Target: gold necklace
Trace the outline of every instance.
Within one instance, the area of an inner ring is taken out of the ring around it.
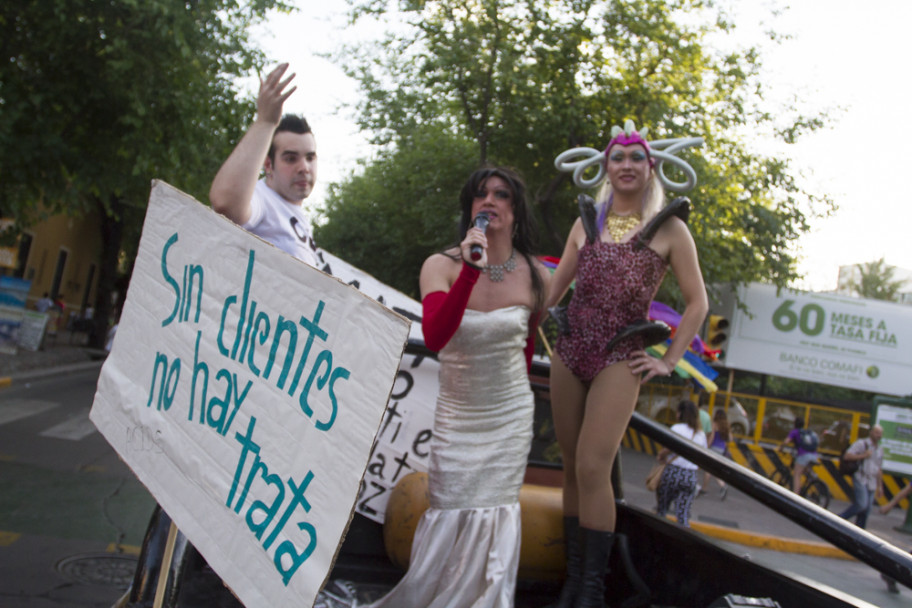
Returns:
[[[614,242],[619,242],[623,236],[641,222],[641,217],[639,213],[634,213],[623,216],[616,214],[613,210],[608,213],[606,225],[610,234]]]

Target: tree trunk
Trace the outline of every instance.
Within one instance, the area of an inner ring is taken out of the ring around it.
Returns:
[[[557,229],[553,208],[555,195],[561,185],[566,178],[564,175],[558,175],[552,179],[540,189],[537,195],[537,204],[539,208],[544,228],[544,233],[547,239],[547,243],[543,243],[546,249],[553,247],[559,256],[563,250],[564,242],[564,235]]]
[[[100,212],[100,234],[103,245],[99,272],[95,306],[94,325],[89,343],[91,348],[104,349],[110,320],[113,314],[115,323],[119,318],[119,308],[125,294],[118,290],[118,262],[123,236],[123,225],[122,204],[119,198],[113,196],[107,209],[100,199],[95,202]],[[112,302],[112,296],[117,292],[118,302]]]

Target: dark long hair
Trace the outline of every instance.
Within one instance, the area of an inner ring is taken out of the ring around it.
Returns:
[[[701,430],[699,422],[699,416],[697,406],[692,401],[684,400],[679,403],[677,408],[679,420],[686,424],[695,431]]]
[[[715,410],[713,418],[714,422],[716,422],[718,428],[717,432],[726,442],[730,440],[730,425],[725,410],[720,407]]]
[[[472,206],[476,194],[489,177],[499,177],[507,183],[512,195],[512,207],[514,218],[514,229],[512,237],[513,247],[524,256],[530,269],[532,286],[536,302],[536,308],[539,308],[544,300],[544,284],[533,262],[533,252],[536,247],[536,223],[528,201],[524,179],[514,170],[508,167],[485,165],[474,171],[461,189],[459,200],[461,212],[459,223],[459,243],[463,240],[472,224]]]

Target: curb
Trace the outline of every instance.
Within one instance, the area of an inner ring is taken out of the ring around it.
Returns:
[[[49,377],[99,368],[103,365],[104,359],[54,366],[46,369],[25,371],[12,376],[8,376],[0,377],[0,389],[6,388],[24,382],[39,380]]]
[[[691,522],[691,528],[709,536],[722,540],[752,547],[777,551],[853,561],[855,558],[840,549],[824,542],[804,540],[804,541],[769,535],[764,535],[746,531],[736,530],[716,525],[697,522]]]

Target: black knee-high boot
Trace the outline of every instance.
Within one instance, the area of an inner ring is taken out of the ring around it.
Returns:
[[[575,516],[563,518],[566,570],[566,577],[559,597],[556,603],[551,604],[546,608],[573,608],[579,589],[581,578],[581,561],[580,538],[579,518]]]
[[[608,568],[608,561],[615,534],[611,532],[594,530],[580,527],[582,542],[582,578],[575,608],[605,608],[605,580]]]

